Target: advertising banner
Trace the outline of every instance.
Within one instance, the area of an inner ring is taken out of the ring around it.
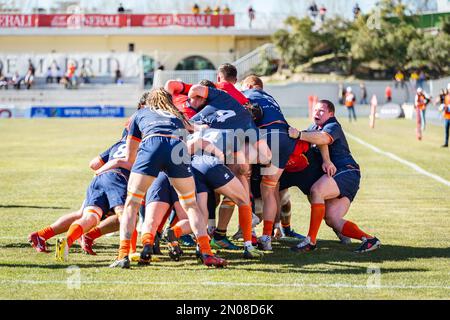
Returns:
[[[53,117],[72,118],[79,118],[106,117],[125,117],[125,108],[122,106],[32,106],[30,112],[30,118],[49,118]]]

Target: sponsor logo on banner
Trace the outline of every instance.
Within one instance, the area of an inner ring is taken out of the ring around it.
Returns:
[[[0,118],[12,118],[14,115],[14,107],[12,106],[4,106],[0,105]]]
[[[125,108],[122,106],[31,106],[30,118],[37,118],[60,117],[64,118],[105,117],[125,117]]]

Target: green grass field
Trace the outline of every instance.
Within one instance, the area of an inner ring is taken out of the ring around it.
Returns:
[[[106,237],[99,239],[96,246],[97,256],[83,256],[77,244],[73,247],[68,263],[55,263],[53,254],[40,254],[30,247],[25,238],[30,232],[48,225],[61,215],[79,208],[92,175],[88,167],[89,160],[108,147],[119,137],[124,120],[2,119],[0,123],[0,278],[0,299],[295,299],[450,299],[450,216],[449,187],[349,139],[353,154],[362,167],[362,181],[360,190],[348,214],[349,219],[359,224],[361,228],[378,236],[384,245],[375,252],[359,255],[352,252],[359,244],[341,245],[332,231],[323,223],[319,235],[318,250],[307,255],[296,255],[289,251],[290,242],[275,242],[275,250],[260,261],[248,261],[241,258],[241,253],[221,251],[221,255],[229,260],[230,266],[224,270],[210,269],[196,263],[193,250],[186,250],[187,254],[180,262],[173,262],[166,256],[144,268],[133,265],[131,270],[106,269],[117,253],[118,237]],[[378,121],[375,129],[369,129],[367,119],[361,119],[356,124],[342,123],[347,132],[377,147],[418,165],[424,169],[450,181],[449,150],[439,148],[443,138],[442,127],[429,125],[421,142],[415,141],[414,122],[406,120],[392,120]],[[296,190],[292,190],[293,208],[293,226],[299,232],[306,233],[309,222],[309,207],[305,197]],[[307,120],[291,119],[291,124],[304,129]],[[233,218],[229,233],[236,231],[237,218]],[[54,250],[55,239],[50,239],[50,249]]]

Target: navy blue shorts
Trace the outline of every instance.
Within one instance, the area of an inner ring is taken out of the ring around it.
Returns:
[[[188,153],[185,143],[179,140],[172,138],[160,136],[153,136],[141,142],[135,163],[134,164],[131,171],[137,173],[145,175],[157,177],[160,171],[166,172],[169,177],[176,178],[184,178],[191,177],[192,173],[190,165],[190,156]]]
[[[352,202],[356,195],[359,188],[361,176],[359,166],[352,165],[348,165],[337,169],[337,173],[333,177],[337,184],[340,191],[340,195],[339,198],[346,197]]]
[[[266,140],[268,145],[271,150],[272,154],[272,164],[276,166],[277,168],[284,169],[288,160],[290,156],[294,150],[296,144],[296,140],[289,137],[287,130],[273,129],[266,129],[266,132],[261,129],[261,137]]]
[[[164,172],[160,172],[157,177],[153,182],[151,186],[148,190],[146,194],[146,204],[154,202],[163,202],[172,205],[177,201],[179,201],[178,196],[175,190],[171,184],[168,177]]]
[[[234,175],[228,167],[223,164],[215,157],[211,156],[204,155],[202,156],[194,156],[191,163],[194,174],[196,185],[197,193],[208,192],[213,192],[217,189],[225,185],[233,179]]]
[[[87,190],[86,197],[84,204],[84,208],[90,206],[96,206],[100,208],[105,216],[110,210],[117,206],[125,204],[127,193],[127,181],[126,177],[114,172],[106,172],[101,174],[93,179]]]
[[[308,195],[310,194],[310,190],[313,184],[322,177],[324,173],[319,162],[311,162],[304,170],[297,172],[283,172],[283,173],[280,179],[280,191],[292,187],[297,187],[301,190],[303,194]]]

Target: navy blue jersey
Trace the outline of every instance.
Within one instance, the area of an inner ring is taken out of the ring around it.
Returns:
[[[146,107],[139,110],[135,113],[130,122],[129,132],[129,136],[138,141],[140,141],[148,136],[156,134],[169,135],[181,135],[181,131],[184,127],[182,120],[178,118],[174,115],[166,111]]]
[[[109,148],[99,155],[100,159],[105,163],[114,159],[123,158],[125,158],[126,154],[126,141],[122,140],[113,145]],[[130,171],[126,169],[122,168],[118,168],[118,170],[128,178]]]
[[[329,118],[320,129],[317,125],[313,125],[307,130],[318,130],[328,133],[332,139],[332,143],[328,145],[330,157],[330,159],[333,163],[338,169],[347,166],[347,165],[358,166],[358,165],[352,156],[344,133],[342,128],[340,124],[335,117]]]
[[[211,128],[220,129],[241,129],[246,130],[254,127],[254,123],[249,112],[230,95],[223,91],[213,88],[208,88],[207,105],[194,116],[190,119],[195,122],[209,125]]]
[[[280,107],[276,100],[270,95],[264,91],[259,89],[249,89],[242,92],[249,100],[253,104],[257,104],[262,108],[263,112],[263,118],[259,121],[255,123],[259,128],[276,129],[288,129],[289,127],[286,120],[283,115]]]

